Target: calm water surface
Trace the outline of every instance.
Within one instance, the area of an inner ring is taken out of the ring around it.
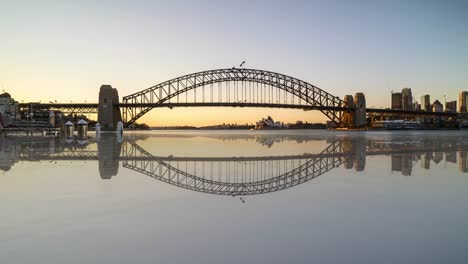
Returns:
[[[468,131],[392,132],[264,131],[154,131],[127,133],[122,139],[107,133],[97,140],[94,136],[85,143],[73,140],[38,138],[5,138],[0,140],[0,263],[468,263]]]

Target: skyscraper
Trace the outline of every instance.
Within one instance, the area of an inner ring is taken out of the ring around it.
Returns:
[[[403,88],[402,91],[402,109],[405,110],[409,111],[413,110],[413,100],[411,88]]]
[[[437,99],[432,105],[432,112],[443,112],[443,107],[442,103],[440,103]]]
[[[467,112],[468,93],[467,91],[460,91],[459,94],[459,111],[462,112]]]
[[[457,103],[455,99],[454,101],[452,101],[446,102],[446,107],[445,105],[446,112],[456,112],[457,110],[457,106],[456,108]]]
[[[431,110],[430,95],[423,95],[421,98],[421,110],[425,111],[430,112]]]
[[[392,93],[392,107],[390,107],[394,110],[401,110],[403,109],[402,104],[402,93]]]

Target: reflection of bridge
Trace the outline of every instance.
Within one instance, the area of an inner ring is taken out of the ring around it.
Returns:
[[[17,142],[9,146],[2,144],[2,153],[16,156],[6,158],[14,162],[21,160],[37,161],[44,160],[54,161],[59,160],[99,160],[99,171],[102,178],[107,179],[117,175],[120,164],[125,168],[144,174],[158,180],[186,189],[213,194],[230,195],[249,195],[267,193],[287,189],[306,182],[319,176],[343,164],[348,169],[353,167],[357,170],[364,170],[367,155],[392,155],[392,170],[399,171],[404,175],[411,175],[410,169],[406,164],[412,163],[416,156],[423,154],[425,158],[432,153],[453,153],[460,150],[463,166],[466,167],[467,160],[467,144],[452,144],[460,140],[456,138],[446,144],[436,145],[431,143],[425,144],[411,144],[395,145],[358,138],[338,137],[329,139],[329,144],[321,153],[311,154],[280,156],[252,157],[190,157],[154,156],[133,141],[117,142],[115,137],[103,137],[97,144],[97,150],[93,147],[66,144],[53,139],[39,143]],[[436,161],[440,155],[434,155]]]
[[[385,109],[374,109],[366,108],[364,95],[359,93],[353,98],[347,95],[343,100],[307,82],[282,74],[261,70],[238,68],[205,71],[191,74],[169,80],[133,94],[123,97],[123,103],[118,102],[117,91],[109,86],[101,87],[99,103],[91,104],[55,104],[27,103],[19,105],[23,110],[27,108],[60,110],[64,112],[85,113],[99,113],[100,124],[112,128],[120,117],[122,109],[123,119],[128,125],[133,123],[154,108],[163,107],[260,107],[285,108],[321,111],[330,120],[343,127],[357,127],[365,125],[366,114],[371,116],[380,115],[421,116],[439,116],[456,117],[456,113],[437,113],[418,111],[405,111]]]

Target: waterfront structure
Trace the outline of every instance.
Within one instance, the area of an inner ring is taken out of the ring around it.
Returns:
[[[119,103],[118,90],[109,85],[102,85],[100,89],[99,96],[98,117],[98,121],[101,125],[101,130],[115,130],[117,127],[117,123],[122,120],[120,110],[116,105]]]
[[[363,127],[367,125],[366,114],[366,102],[365,97],[363,93],[356,93],[354,99],[355,109],[355,127],[359,128]]]
[[[413,100],[411,88],[403,88],[402,91],[402,108],[403,110],[412,111],[413,109]]]
[[[348,111],[346,112],[345,112],[343,117],[344,119],[345,125],[348,127],[354,127],[355,113],[354,111]],[[343,100],[344,100],[346,107],[347,105],[349,109],[353,109],[355,108],[354,99],[352,95],[345,95]]]
[[[19,111],[18,102],[17,102],[13,99],[9,93],[4,93],[0,94],[0,121],[2,127],[6,126],[14,120],[19,119]]]
[[[402,110],[403,108],[402,104],[403,100],[402,97],[402,93],[400,92],[396,92],[398,93],[392,93],[392,102],[391,109],[396,110]]]
[[[416,121],[396,120],[386,120],[382,121],[378,121],[374,122],[372,127],[373,129],[394,130],[409,130],[422,129],[423,127],[421,123]]]
[[[273,129],[279,129],[288,128],[281,122],[277,121],[275,122],[271,116],[266,117],[268,118],[262,118],[260,121],[256,122],[256,125],[254,129],[258,130]]]
[[[421,97],[421,110],[424,111],[430,112],[432,107],[431,106],[430,99],[430,95],[426,94]]]
[[[432,105],[432,112],[443,112],[443,107],[442,103],[440,103],[437,99]]]
[[[468,91],[460,91],[459,94],[459,112],[465,113],[468,112],[467,103],[468,105]]]
[[[456,112],[457,110],[457,101],[455,100],[453,101],[446,102],[445,109],[446,112]]]

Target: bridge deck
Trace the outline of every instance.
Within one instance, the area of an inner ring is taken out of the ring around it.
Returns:
[[[320,106],[317,106],[301,104],[267,103],[256,103],[234,102],[198,102],[193,103],[122,103],[115,105],[124,108],[139,108],[143,107],[160,108],[191,107],[238,107],[242,108],[246,107],[269,108],[302,109],[306,111],[315,110],[346,111],[350,109],[346,107]],[[31,106],[35,109],[58,109],[71,110],[76,109],[77,112],[82,112],[97,113],[98,103],[20,103],[19,107],[23,109]],[[372,114],[408,115],[417,116],[435,116],[456,117],[459,113],[451,112],[437,112],[415,111],[398,110],[377,108],[366,108],[366,112]]]

